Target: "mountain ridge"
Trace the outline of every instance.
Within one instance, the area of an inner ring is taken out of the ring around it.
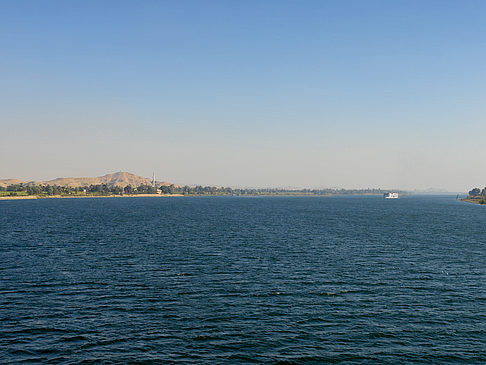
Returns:
[[[129,172],[118,171],[118,172],[96,177],[61,177],[45,181],[32,181],[26,182],[19,179],[4,179],[0,180],[0,186],[7,186],[13,184],[32,184],[55,185],[73,187],[79,187],[93,185],[100,185],[105,184],[109,186],[117,186],[124,187],[130,185],[135,187],[142,185],[152,185],[152,179],[139,176]],[[163,181],[156,181],[156,186],[166,186],[173,185],[169,182]]]

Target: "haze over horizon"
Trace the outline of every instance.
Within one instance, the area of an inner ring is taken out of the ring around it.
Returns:
[[[484,21],[485,1],[327,1],[248,1],[242,2],[204,1],[125,1],[41,2],[20,0],[0,2],[0,179],[50,180],[59,177],[98,176],[124,170],[149,178],[154,170],[157,179],[183,184],[253,187],[315,187],[423,189],[432,188],[459,191],[486,186],[486,169],[482,168],[486,147],[486,102],[486,25]]]

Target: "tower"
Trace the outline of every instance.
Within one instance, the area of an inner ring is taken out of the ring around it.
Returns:
[[[152,186],[155,188],[156,187],[155,174],[153,171],[152,184]]]

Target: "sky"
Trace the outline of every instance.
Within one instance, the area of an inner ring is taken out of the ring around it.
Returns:
[[[44,1],[0,0],[0,178],[44,180],[60,177],[98,176],[118,171],[127,171],[180,184],[243,187],[272,187],[422,189],[433,188],[459,192],[486,185],[486,39],[486,1],[417,0],[255,1],[178,0],[170,1]]]

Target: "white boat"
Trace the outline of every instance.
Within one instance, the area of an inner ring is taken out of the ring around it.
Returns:
[[[396,192],[387,192],[384,194],[384,198],[387,199],[398,199],[399,197],[398,193]]]

